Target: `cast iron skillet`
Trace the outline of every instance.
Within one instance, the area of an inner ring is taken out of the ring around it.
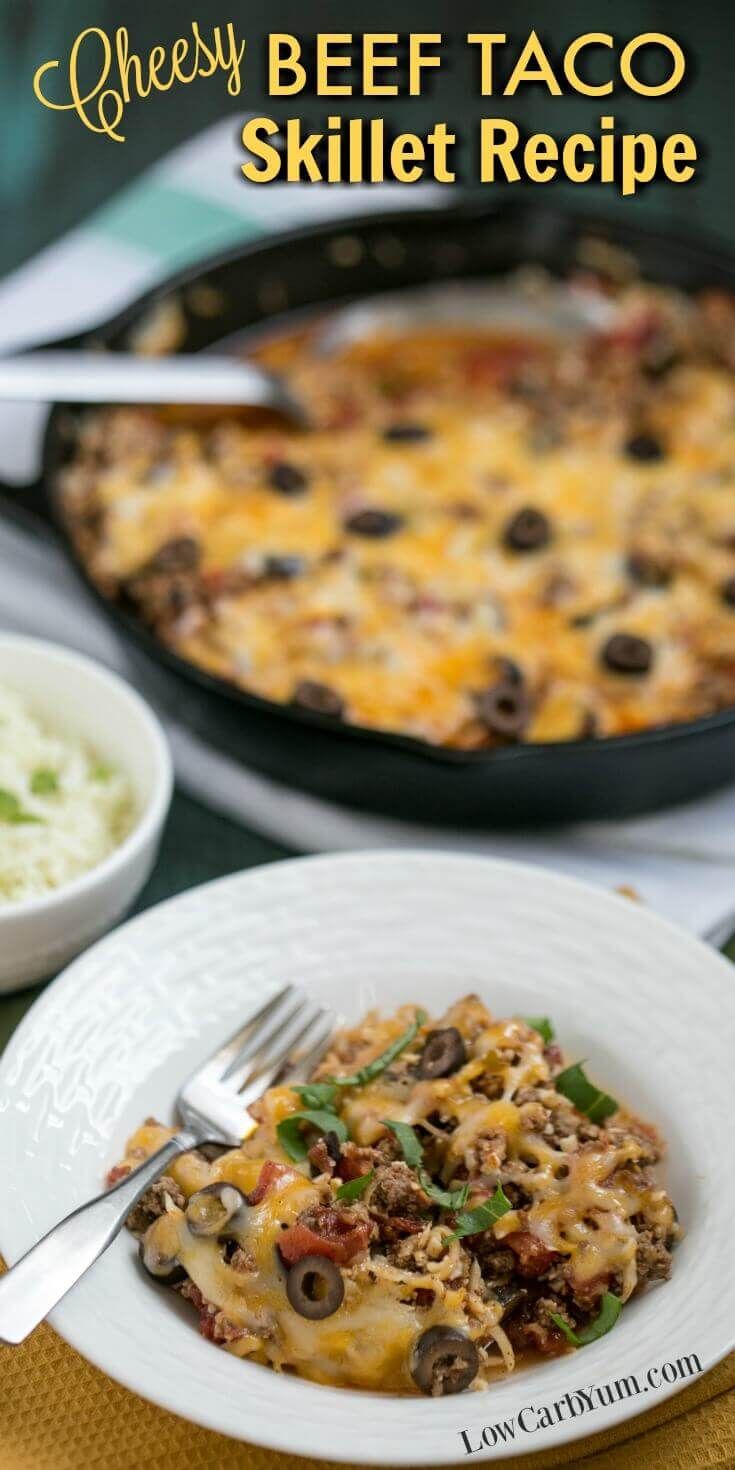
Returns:
[[[735,777],[735,708],[691,723],[615,738],[469,752],[437,749],[415,739],[361,729],[245,693],[194,667],[163,646],[129,610],[101,599],[76,558],[65,530],[56,487],[58,470],[74,453],[79,412],[71,405],[55,405],[47,426],[40,484],[23,493],[3,492],[5,507],[23,505],[55,529],[91,594],[122,636],[142,687],[215,745],[268,776],[334,801],[412,819],[472,827],[546,823],[630,815],[690,799]],[[672,238],[669,233],[524,203],[494,207],[465,202],[459,206],[343,220],[236,249],[160,285],[112,321],[76,339],[121,349],[158,301],[176,300],[185,327],[180,347],[197,351],[236,331],[300,308],[441,279],[503,274],[523,263],[540,263],[561,275],[570,270],[580,236],[605,237],[635,254],[646,277],[690,289],[710,284],[735,288],[735,261],[702,243]]]

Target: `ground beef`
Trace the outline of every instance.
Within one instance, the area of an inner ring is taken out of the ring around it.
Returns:
[[[543,1132],[550,1121],[551,1113],[539,1101],[532,1101],[522,1105],[520,1109],[521,1122],[524,1130],[532,1132]]]
[[[326,1174],[331,1176],[339,1162],[340,1151],[338,1141],[336,1151],[330,1148],[330,1144],[326,1136],[320,1136],[314,1145],[309,1149],[308,1156],[309,1161],[316,1176]],[[336,1139],[336,1135],[332,1133],[331,1138]]]
[[[412,1221],[419,1220],[426,1212],[430,1202],[413,1173],[405,1162],[399,1160],[378,1167],[369,1198],[370,1214],[381,1220],[402,1217]]]
[[[382,1137],[374,1146],[360,1146],[349,1140],[341,1146],[339,1159],[336,1165],[335,1172],[338,1177],[346,1181],[361,1177],[380,1166],[397,1158],[399,1147],[393,1134]]]
[[[637,1161],[640,1166],[650,1166],[658,1163],[662,1155],[662,1148],[660,1140],[655,1129],[634,1118],[626,1120],[625,1128],[611,1127],[606,1130],[606,1139],[613,1145],[624,1145],[632,1137],[641,1145],[644,1151],[642,1157]]]
[[[256,1258],[251,1252],[240,1246],[236,1240],[226,1240],[223,1246],[223,1260],[235,1271],[242,1274],[254,1273],[258,1270]]]
[[[477,1167],[484,1173],[499,1169],[507,1156],[507,1137],[503,1131],[498,1130],[480,1136],[475,1140],[474,1151]]]
[[[136,1235],[143,1235],[153,1221],[165,1213],[167,1196],[177,1208],[183,1210],[186,1205],[186,1198],[172,1178],[164,1175],[151,1186],[137,1203],[127,1220],[127,1227]]]
[[[211,1302],[206,1300],[197,1286],[188,1279],[179,1289],[181,1295],[192,1302],[199,1315],[199,1331],[207,1340],[219,1345],[238,1340],[248,1335],[247,1329],[235,1324]]]
[[[663,1241],[656,1239],[650,1228],[638,1232],[638,1240],[636,1254],[636,1264],[638,1276],[637,1290],[647,1282],[655,1280],[666,1280],[670,1276],[672,1261],[671,1253]]]
[[[483,1094],[488,1100],[493,1101],[498,1099],[502,1096],[504,1089],[504,1083],[501,1073],[485,1072],[471,1080],[472,1091]]]
[[[478,1259],[484,1280],[491,1288],[507,1283],[516,1271],[517,1261],[513,1251],[498,1246],[494,1239],[491,1230],[472,1236],[465,1237],[463,1244]]]

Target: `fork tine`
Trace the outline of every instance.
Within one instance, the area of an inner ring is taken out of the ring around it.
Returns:
[[[322,1007],[309,1000],[304,1006],[290,1016],[286,1024],[275,1032],[269,1034],[255,1052],[250,1051],[236,1068],[231,1068],[224,1085],[239,1091],[245,1082],[259,1080],[266,1069],[275,1073],[320,1016]]]
[[[266,1057],[256,1073],[246,1072],[237,1100],[246,1105],[252,1100],[261,1096],[264,1091],[282,1079],[288,1078],[289,1083],[301,1076],[302,1070],[308,1075],[305,1065],[312,1055],[321,1051],[331,1035],[331,1025],[325,1026],[325,1018],[329,1015],[321,1008],[296,1030],[292,1028],[290,1036],[284,1038],[276,1051]]]
[[[280,1069],[273,1081],[278,1082],[287,1075],[289,1084],[293,1083],[304,1082],[309,1078],[316,1067],[330,1042],[333,1032],[333,1019],[330,1012],[325,1011],[323,1024],[318,1030],[316,1038],[311,1042],[307,1051],[290,1055]]]
[[[213,1053],[197,1071],[207,1081],[218,1081],[226,1070],[237,1058],[250,1039],[296,992],[296,987],[291,984],[287,984],[269,998],[218,1050]]]
[[[242,1075],[246,1061],[252,1068],[258,1055],[275,1042],[288,1026],[300,1016],[307,1004],[306,997],[292,986],[292,993],[284,1001],[283,1005],[275,1009],[245,1040],[239,1049],[231,1058],[220,1079],[223,1084],[229,1087],[234,1085],[233,1077]]]

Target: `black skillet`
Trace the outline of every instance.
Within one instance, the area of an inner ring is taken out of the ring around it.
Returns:
[[[76,558],[64,527],[56,489],[58,470],[74,453],[79,412],[71,405],[55,405],[47,423],[41,481],[25,493],[2,492],[4,508],[24,508],[52,526],[96,604],[119,630],[143,690],[215,745],[266,776],[337,802],[415,820],[469,827],[548,823],[627,816],[691,799],[735,777],[735,708],[691,723],[617,738],[466,752],[434,748],[415,739],[365,730],[249,695],[192,666],[163,646],[129,610],[101,599]],[[603,237],[633,253],[646,277],[688,289],[715,284],[735,289],[735,259],[697,241],[672,238],[668,233],[523,203],[492,208],[467,203],[455,207],[342,220],[239,248],[159,285],[110,323],[58,346],[90,342],[123,348],[157,301],[176,300],[185,326],[180,348],[198,351],[238,331],[291,311],[430,281],[504,274],[524,263],[539,263],[562,276],[573,266],[579,237]]]

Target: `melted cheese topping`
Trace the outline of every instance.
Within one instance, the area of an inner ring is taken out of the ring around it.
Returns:
[[[722,590],[735,575],[735,381],[728,365],[701,354],[689,306],[659,291],[637,288],[619,301],[619,335],[584,343],[447,328],[379,335],[324,356],[317,330],[286,335],[260,350],[261,358],[284,373],[307,404],[315,427],[301,434],[236,417],[116,410],[89,420],[78,461],[64,477],[64,497],[79,548],[102,589],[131,592],[165,641],[192,662],[273,701],[290,701],[305,682],[326,686],[350,721],[467,749],[510,739],[546,741],[622,733],[702,715],[735,702],[735,609]],[[676,319],[678,363],[655,380],[624,342],[631,321]],[[505,659],[521,669],[529,705],[514,731],[502,733],[485,717],[480,695],[496,682]],[[175,592],[144,572],[162,547],[192,537],[200,552],[196,573],[178,575]],[[629,677],[606,666],[601,650],[616,633],[633,634],[651,644],[651,670]],[[549,519],[549,541],[528,554],[507,546],[507,529],[517,511],[530,505]],[[365,510],[393,518],[393,530],[367,535],[350,528]],[[627,451],[642,426],[662,451]],[[425,437],[401,440],[385,436],[394,424],[419,427]],[[283,465],[304,482],[283,492],[272,476]]]
[[[418,1126],[427,1165],[443,1187],[469,1181],[469,1209],[491,1196],[499,1179],[522,1190],[515,1204],[488,1232],[499,1248],[520,1238],[547,1253],[569,1289],[592,1305],[603,1289],[612,1289],[625,1301],[636,1287],[639,1228],[643,1223],[659,1240],[676,1238],[674,1209],[663,1188],[640,1166],[659,1152],[653,1131],[621,1110],[606,1127],[591,1127],[554,1087],[551,1065],[541,1035],[520,1019],[494,1021],[475,996],[454,1005],[439,1025],[458,1028],[465,1042],[466,1060],[453,1075],[434,1079],[416,1077],[416,1064],[431,1022],[389,1068],[363,1086],[343,1089],[339,1113],[356,1145],[366,1148],[388,1137],[383,1119]],[[449,1324],[473,1338],[481,1352],[481,1379],[513,1366],[513,1349],[501,1323],[504,1307],[483,1284],[478,1258],[452,1235],[453,1215],[435,1209],[399,1249],[375,1241],[342,1268],[344,1301],[332,1315],[320,1321],[305,1320],[290,1305],[285,1291],[286,1269],[278,1248],[283,1231],[305,1215],[333,1203],[338,1179],[308,1177],[308,1165],[293,1165],[281,1148],[277,1125],[301,1106],[288,1087],[271,1088],[254,1110],[260,1126],[249,1140],[210,1163],[197,1153],[182,1156],[170,1167],[173,1183],[186,1199],[205,1185],[225,1180],[247,1196],[257,1185],[264,1161],[274,1160],[289,1166],[271,1182],[261,1199],[237,1212],[224,1234],[242,1249],[236,1265],[225,1258],[221,1240],[192,1234],[185,1210],[168,1197],[165,1214],[149,1228],[166,1255],[179,1259],[201,1296],[198,1303],[215,1337],[234,1352],[320,1382],[402,1392],[414,1391],[410,1368],[412,1347],[428,1326]],[[318,1075],[347,1075],[381,1055],[413,1020],[414,1008],[404,1007],[391,1019],[368,1015],[358,1028],[339,1034]],[[126,1159],[130,1166],[152,1153],[172,1130],[148,1122],[130,1139]],[[378,1209],[375,1182],[354,1211],[363,1220]]]

